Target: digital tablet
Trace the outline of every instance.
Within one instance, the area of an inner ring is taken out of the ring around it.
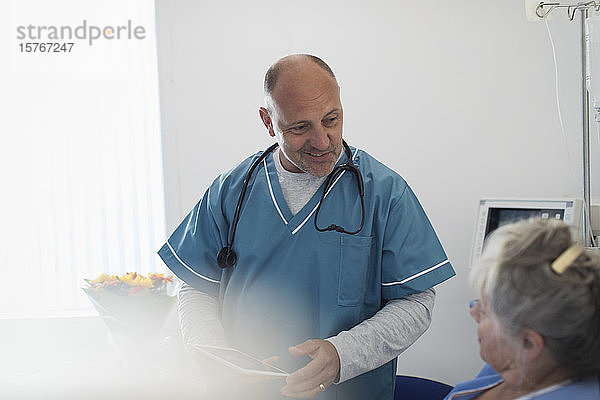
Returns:
[[[197,351],[207,356],[240,373],[247,375],[264,376],[281,377],[285,377],[290,374],[276,367],[267,364],[251,356],[236,349],[203,345],[196,345],[192,347]]]

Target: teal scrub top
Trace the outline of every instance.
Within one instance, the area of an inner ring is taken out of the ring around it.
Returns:
[[[318,232],[314,226],[314,213],[323,193],[324,184],[296,215],[292,215],[283,197],[272,155],[268,155],[249,180],[233,246],[239,260],[234,267],[222,269],[217,265],[217,253],[227,244],[230,226],[247,171],[261,153],[257,153],[217,178],[159,251],[161,258],[178,277],[195,288],[220,299],[222,321],[229,345],[262,359],[275,355],[282,356],[280,367],[291,372],[306,364],[310,359],[292,357],[288,352],[289,347],[314,338],[327,338],[349,329],[374,315],[387,301],[426,290],[452,277],[455,273],[431,224],[415,195],[402,177],[363,151],[352,148],[353,162],[362,174],[364,186],[365,222],[359,234],[351,235],[334,231]],[[347,170],[335,183],[323,201],[318,218],[319,226],[340,225],[349,231],[356,230],[361,222],[361,206],[355,175]],[[339,385],[332,385],[319,399],[392,399],[396,364],[392,362]],[[343,155],[338,164],[346,162],[347,156]]]

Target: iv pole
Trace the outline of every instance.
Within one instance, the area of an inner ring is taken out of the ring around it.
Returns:
[[[586,39],[586,21],[588,17],[588,10],[592,8],[599,10],[600,4],[595,1],[591,1],[570,5],[563,5],[559,3],[550,3],[540,2],[535,11],[538,18],[546,18],[555,8],[566,8],[569,20],[573,20],[577,11],[580,11],[581,17],[581,31],[580,35],[581,63],[582,125],[582,156],[583,178],[583,204],[582,227],[582,244],[587,247],[592,247],[592,234],[590,224],[591,219],[590,208],[591,201],[590,190],[590,159],[589,136],[589,94],[586,82],[588,59],[588,42]]]

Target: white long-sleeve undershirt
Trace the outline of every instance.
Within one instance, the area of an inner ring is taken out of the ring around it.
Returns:
[[[185,345],[200,345],[227,346],[227,342],[224,329],[218,315],[219,308],[217,299],[186,284],[187,283],[183,283],[178,293],[178,310],[181,332]]]
[[[349,330],[341,332],[337,335],[327,339],[336,347],[340,360],[340,383],[383,365],[398,356],[418,339],[429,327],[435,299],[435,293],[432,288],[423,292],[390,301],[372,317],[360,323]]]

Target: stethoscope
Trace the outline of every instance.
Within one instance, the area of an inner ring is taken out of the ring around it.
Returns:
[[[359,233],[363,227],[365,218],[364,195],[364,189],[362,177],[360,172],[353,162],[350,148],[345,141],[342,141],[347,158],[347,162],[334,168],[327,178],[324,190],[315,212],[314,225],[316,230],[320,232],[333,231],[353,235]],[[318,226],[317,221],[321,206],[325,197],[337,179],[344,171],[349,171],[353,173],[356,178],[361,204],[361,210],[362,214],[360,227],[353,231],[348,231],[341,226],[332,224],[324,228]],[[250,167],[244,180],[242,188],[237,204],[231,227],[227,245],[220,250],[217,256],[217,264],[222,268],[233,267],[237,262],[237,254],[232,248],[245,194],[248,187],[251,176],[258,165],[271,153],[279,146],[277,142],[265,150],[254,163]]]

